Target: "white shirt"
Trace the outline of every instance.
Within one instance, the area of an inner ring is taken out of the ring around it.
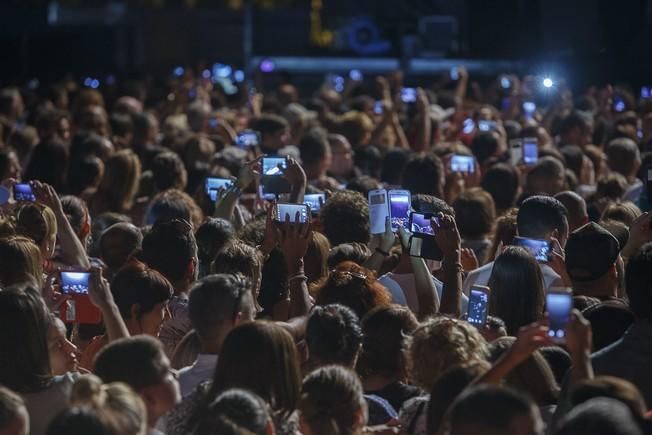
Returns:
[[[388,288],[392,294],[402,292],[406,303],[393,302],[409,307],[417,315],[419,311],[419,305],[415,282],[414,273],[402,274],[391,272],[380,277],[378,281]],[[434,277],[432,277],[434,285],[436,291],[434,297],[438,306],[439,306],[443,289],[443,283]],[[468,298],[462,294],[460,298],[461,311],[465,312],[468,302]]]
[[[63,375],[53,377],[46,388],[36,392],[20,394],[24,400],[30,419],[30,434],[35,435],[44,435],[49,425],[59,413],[67,407],[68,402],[73,385],[79,375],[75,372],[69,372]],[[7,355],[2,357],[9,357]]]
[[[469,295],[470,289],[473,285],[481,285],[485,286],[487,285],[493,269],[494,261],[488,263],[481,267],[469,272],[463,284],[463,292],[465,295]],[[547,292],[551,286],[559,285],[561,278],[551,267],[546,264],[539,263],[542,272],[544,284],[544,288]]]
[[[184,397],[191,393],[202,381],[214,379],[213,378],[218,358],[218,354],[199,354],[196,361],[191,365],[183,368],[178,371],[180,390],[182,397]]]

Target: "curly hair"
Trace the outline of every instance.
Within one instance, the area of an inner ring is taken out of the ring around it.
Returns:
[[[324,205],[321,210],[319,218],[323,234],[328,238],[332,247],[343,243],[360,242],[365,244],[369,242],[369,213],[367,201],[361,193],[346,190],[336,192]]]
[[[453,367],[462,366],[479,361],[486,360],[488,356],[488,347],[487,343],[478,330],[465,321],[447,317],[442,316],[432,318],[421,324],[413,333],[408,345],[408,355],[411,381],[428,392],[442,373]]]

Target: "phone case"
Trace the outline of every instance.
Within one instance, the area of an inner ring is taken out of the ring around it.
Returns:
[[[91,302],[89,295],[85,294],[70,294],[71,299],[62,304],[60,311],[60,318],[66,323],[99,324],[102,319],[101,311]]]
[[[409,251],[409,255],[415,257],[420,257],[426,259],[440,261],[443,259],[443,254],[437,244],[435,238],[430,236],[420,237],[414,235],[410,237],[408,249]]]

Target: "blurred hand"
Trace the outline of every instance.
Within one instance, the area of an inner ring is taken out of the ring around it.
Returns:
[[[50,208],[55,212],[62,211],[62,206],[59,197],[53,187],[49,185],[36,180],[31,182],[30,183],[31,187],[35,197],[38,202]]]
[[[60,292],[60,288],[57,281],[60,271],[58,270],[49,275],[46,279],[42,292],[43,298],[48,308],[52,312],[59,311],[64,302],[70,299],[70,295],[65,295]]]
[[[418,115],[427,115],[428,111],[429,105],[428,97],[426,93],[421,87],[417,88],[417,94],[416,107]]]
[[[461,261],[464,271],[470,271],[479,268],[479,262],[473,250],[468,248],[463,248],[461,251]]]
[[[91,302],[96,306],[102,310],[114,304],[114,300],[110,288],[109,282],[103,277],[101,268],[97,267],[92,267],[89,272],[90,272],[89,286],[88,291]]]
[[[387,215],[385,222],[385,229],[384,233],[380,234],[373,235],[372,239],[372,243],[370,245],[371,249],[378,248],[385,252],[389,252],[393,246],[395,241],[395,234],[392,230],[391,223],[391,218]]]
[[[565,286],[571,286],[572,284],[566,268],[565,261],[564,252],[559,242],[556,238],[551,238],[550,242],[551,246],[551,250],[550,259],[546,264],[550,267],[561,277],[562,281]]]
[[[397,230],[399,241],[400,241],[403,252],[408,252],[409,244],[409,242],[411,235],[405,228],[401,227],[399,227],[398,232]]]
[[[287,168],[284,173],[284,177],[294,188],[305,186],[307,182],[305,173],[303,169],[299,163],[292,157],[287,156],[286,160],[287,164]]]
[[[261,175],[260,170],[260,162],[264,156],[262,155],[251,161],[246,163],[240,170],[237,180],[236,184],[240,189],[244,189],[249,186],[252,182],[256,181]]]
[[[461,238],[454,219],[452,216],[439,213],[439,226],[433,217],[431,224],[434,228],[439,228],[435,230],[435,239],[444,256],[445,257],[455,255],[456,251],[461,250]]]
[[[566,328],[566,347],[572,358],[587,356],[592,352],[592,332],[590,322],[583,317],[579,310],[573,309],[571,313],[571,319]]]
[[[273,218],[276,208],[276,201],[270,203],[266,203],[266,223],[265,230],[264,239],[260,247],[261,251],[266,255],[270,253],[276,246],[277,242],[276,237],[276,230],[274,227],[274,222]]]
[[[543,346],[551,345],[552,341],[548,335],[548,327],[541,322],[537,322],[520,328],[517,338],[509,350],[509,357],[512,358],[515,363],[519,363],[529,358],[534,351]]]

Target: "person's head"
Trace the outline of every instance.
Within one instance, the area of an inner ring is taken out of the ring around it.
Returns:
[[[513,390],[498,386],[482,385],[469,388],[457,398],[450,408],[448,418],[448,435],[543,435],[544,427],[539,411],[531,400],[526,396]]]
[[[153,225],[157,223],[169,221],[177,219],[187,221],[195,228],[199,227],[203,219],[203,213],[201,209],[192,198],[191,196],[184,192],[176,189],[170,189],[158,193],[150,202],[146,212],[145,221],[146,225]]]
[[[192,132],[199,133],[206,131],[208,127],[208,120],[211,113],[211,109],[210,105],[202,101],[196,100],[188,106],[186,113],[189,128]]]
[[[5,288],[14,285],[24,283],[31,283],[41,289],[43,282],[43,263],[41,251],[38,247],[31,239],[21,236],[8,236],[10,237],[0,238],[0,262],[5,265],[12,265],[0,268],[0,287]]]
[[[156,191],[163,191],[171,189],[185,190],[188,179],[188,175],[183,162],[176,152],[166,151],[155,156],[151,163],[151,168],[154,184]]]
[[[294,412],[299,398],[301,381],[298,356],[294,341],[287,331],[275,323],[257,321],[239,325],[230,332],[225,339],[219,356],[211,389],[208,394],[209,400],[230,388],[242,388],[254,392],[267,402],[276,414],[287,417]]]
[[[41,255],[44,260],[50,259],[54,254],[56,245],[57,227],[57,222],[55,214],[49,207],[35,203],[23,203],[15,210],[16,224],[16,233],[29,238],[40,248]]]
[[[3,149],[0,153],[0,179],[5,180],[11,178],[18,180],[21,178],[22,170],[17,154],[13,150],[9,149]]]
[[[274,435],[275,431],[268,405],[257,395],[247,390],[234,388],[225,391],[217,396],[208,406],[205,413],[197,419],[192,435],[201,435],[211,433],[225,435]]]
[[[500,318],[505,322],[508,334],[515,335],[521,327],[542,319],[544,312],[545,294],[541,269],[534,257],[526,249],[515,246],[508,246],[495,260],[488,283],[491,290],[489,308],[491,314]]]
[[[180,289],[187,287],[196,279],[197,269],[197,244],[190,224],[186,221],[176,219],[155,224],[142,240],[143,258],[146,264],[162,273],[172,284],[176,291],[185,291]]]
[[[518,211],[517,220],[518,235],[522,237],[551,240],[553,237],[557,239],[563,249],[568,235],[568,230],[567,211],[561,202],[551,197],[536,195],[525,200],[521,205]]]
[[[586,203],[583,197],[572,191],[563,191],[554,195],[554,198],[561,202],[567,210],[568,214],[567,218],[569,227],[569,232],[573,232],[578,228],[587,223],[589,220]]]
[[[304,257],[304,268],[307,278],[308,276],[308,285],[316,285],[328,276],[328,260],[330,248],[330,244],[327,238],[321,233],[314,230],[306,254]]]
[[[228,220],[220,218],[209,218],[201,224],[195,233],[198,249],[198,255],[200,270],[200,277],[208,274],[212,263],[218,251],[222,249],[235,238],[235,229],[232,224]]]
[[[131,334],[144,334],[157,337],[168,311],[168,303],[173,294],[174,290],[169,282],[162,274],[140,262],[136,260],[132,260],[115,274],[111,282],[111,291],[116,304]]]
[[[542,194],[553,195],[565,189],[565,169],[563,164],[558,159],[548,156],[540,159],[537,163],[527,174],[525,188],[526,192],[537,194]]]
[[[480,188],[472,188],[459,194],[452,205],[455,212],[455,218],[460,235],[464,239],[477,240],[485,238],[491,233],[495,219],[495,207],[494,202],[490,194]]]
[[[367,245],[359,242],[355,242],[353,243],[346,243],[340,244],[332,248],[329,253],[327,265],[329,270],[334,269],[339,264],[345,261],[351,261],[358,264],[362,264],[366,262],[368,258],[373,254]]]
[[[260,132],[263,150],[277,151],[287,145],[290,138],[290,130],[288,122],[283,117],[272,114],[264,114],[250,122],[250,128],[256,131]]]
[[[160,342],[155,338],[144,335],[139,335],[126,338],[121,338],[110,343],[98,353],[94,363],[94,372],[104,383],[121,382],[130,386],[135,392],[139,394],[145,404],[149,426],[153,427],[157,420],[176,405],[181,399],[177,377],[175,371],[173,370]]]
[[[29,416],[23,400],[19,395],[7,388],[0,386],[0,434],[5,435],[27,435],[30,433]]]
[[[497,211],[504,211],[514,206],[517,197],[520,191],[519,171],[514,167],[505,163],[498,163],[487,170],[484,174],[481,183],[481,187],[491,195],[494,200]]]
[[[503,150],[499,143],[498,139],[495,134],[487,132],[482,132],[475,135],[471,143],[471,148],[478,162],[481,166],[486,162],[493,157],[497,157]]]
[[[48,345],[49,359],[51,370],[51,374],[55,376],[62,375],[68,372],[73,372],[77,371],[78,365],[78,358],[81,354],[77,346],[67,339],[67,333],[65,325],[61,319],[52,314],[50,317],[50,322],[48,328]]]
[[[332,159],[332,154],[326,131],[320,128],[314,128],[306,133],[301,140],[299,147],[302,164],[306,172],[309,179],[324,175],[331,165]]]
[[[411,153],[407,150],[400,148],[389,151],[384,155],[381,176],[381,182],[396,186],[401,184],[403,170],[410,158]]]
[[[344,136],[337,134],[328,134],[328,140],[331,148],[332,156],[331,164],[329,169],[332,174],[339,177],[349,177],[353,168],[353,153],[351,145],[348,140]]]
[[[607,397],[618,401],[626,405],[630,410],[633,416],[641,421],[644,417],[647,411],[647,406],[641,393],[637,387],[629,381],[613,376],[597,376],[594,378],[580,381],[573,386],[569,393],[569,398],[570,404],[574,407],[594,398],[601,397]]]
[[[390,379],[407,380],[407,359],[405,353],[407,339],[419,325],[415,316],[408,308],[397,305],[392,305],[384,307],[379,307],[369,312],[362,320],[362,327],[363,337],[361,353],[356,367],[357,371],[363,379],[369,376],[380,376]]]
[[[125,212],[131,209],[137,193],[141,176],[141,165],[140,160],[136,154],[128,148],[117,152],[107,159],[103,178],[98,188],[98,193],[101,192],[107,199],[108,209],[102,211]]]
[[[652,243],[646,243],[637,253],[630,258],[627,264],[625,272],[625,286],[630,308],[637,319],[652,319]]]
[[[344,114],[338,121],[336,131],[347,139],[354,149],[368,144],[371,137],[371,133],[373,129],[373,122],[366,114],[356,111],[351,111]]]
[[[310,361],[309,365],[313,368],[329,364],[339,364],[351,368],[355,366],[363,336],[358,317],[351,309],[339,304],[332,304],[324,306],[315,306],[308,317],[305,340],[307,345]]]
[[[112,225],[102,232],[99,238],[99,254],[101,259],[107,266],[111,276],[124,266],[131,256],[141,248],[143,237],[141,230],[133,224],[125,222],[120,222]]]
[[[345,190],[334,193],[324,205],[320,212],[319,218],[322,231],[329,241],[332,247],[341,243],[360,242],[367,244],[370,238],[369,231],[369,212],[367,200],[359,193]]]
[[[641,209],[636,204],[626,201],[624,202],[620,202],[609,204],[604,210],[601,217],[602,220],[612,220],[621,222],[629,227],[637,217],[638,218],[642,213]]]
[[[619,279],[617,265],[620,249],[618,240],[610,233],[599,225],[593,222],[589,222],[570,234],[565,247],[565,263],[567,272],[572,282],[575,294],[601,298],[616,296],[619,284]]]
[[[251,291],[251,282],[242,275],[226,274],[215,274],[206,276],[194,285],[191,292],[188,306],[190,322],[198,337],[201,345],[206,351],[219,352],[225,337],[234,327],[241,323],[253,321],[255,314],[255,309]]]
[[[402,187],[408,190],[413,194],[422,194],[431,195],[439,198],[443,198],[444,175],[444,169],[441,160],[435,154],[420,154],[412,157],[405,166],[402,175]]]
[[[249,279],[253,302],[257,310],[259,310],[258,299],[261,287],[262,273],[262,266],[259,254],[252,246],[238,240],[234,240],[218,251],[215,256],[210,269],[211,273],[240,274]]]
[[[7,352],[11,352],[11,357],[0,358],[0,384],[17,392],[22,393],[41,390],[47,386],[51,371],[49,363],[47,337],[50,320],[48,311],[40,295],[40,291],[30,287],[22,288],[10,287],[0,291],[0,347]]]
[[[354,164],[364,176],[366,175],[379,180],[381,171],[382,161],[381,151],[375,145],[368,145],[356,150],[354,156]]]
[[[389,292],[382,284],[377,281],[373,272],[352,262],[343,262],[338,265],[330,273],[329,277],[317,291],[316,305],[341,304],[352,309],[361,318],[374,307],[391,304],[391,296]]]
[[[615,201],[619,201],[626,191],[628,186],[626,177],[619,173],[615,172],[611,172],[599,178],[598,177],[596,189],[596,199],[605,199]]]
[[[363,175],[350,179],[346,184],[346,188],[347,190],[361,193],[364,197],[368,197],[368,193],[372,190],[379,189],[383,187],[377,179],[373,177],[367,175]]]
[[[642,435],[643,433],[637,422],[635,417],[627,406],[621,402],[617,400],[605,397],[598,397],[589,400],[577,406],[569,411],[559,423],[556,435],[587,435],[599,433],[608,433],[614,435]]]
[[[577,112],[572,112],[563,118],[559,124],[558,131],[562,144],[578,145],[578,146],[582,147],[589,143],[591,138],[591,130],[586,118]]]
[[[618,138],[609,142],[605,150],[607,157],[607,162],[610,170],[619,173],[624,176],[629,180],[636,176],[641,163],[640,153],[637,144],[632,139],[624,138]]]
[[[410,340],[408,353],[411,382],[424,389],[429,390],[440,376],[447,370],[457,366],[466,365],[473,362],[485,360],[488,355],[487,343],[478,330],[466,322],[459,320],[442,316],[429,319],[421,324],[413,333]]]
[[[582,314],[591,323],[593,351],[596,352],[610,345],[623,337],[628,328],[631,326],[635,319],[630,308],[622,302],[618,301],[607,300],[597,304],[593,305],[582,310]]]
[[[61,191],[63,187],[68,165],[68,154],[64,144],[54,139],[45,139],[38,144],[33,150],[25,169],[24,179],[29,180],[38,180],[51,185],[57,191]]]
[[[48,428],[47,435],[54,435],[64,433],[81,433],[92,435],[94,431],[87,431],[86,425],[78,419],[79,413],[86,412],[90,415],[94,415],[103,435],[145,435],[147,428],[146,409],[142,399],[128,386],[119,382],[104,384],[98,377],[91,375],[83,375],[74,382],[69,401],[70,407],[57,416]]]
[[[300,416],[300,425],[303,433],[307,435],[324,435],[339,434],[356,435],[360,434],[367,421],[367,407],[362,386],[356,374],[349,369],[334,365],[320,368],[306,376],[303,382],[301,396],[298,405]]]
[[[67,195],[62,197],[61,198],[61,204],[64,212],[75,233],[85,248],[87,246],[91,231],[91,218],[87,207],[84,201],[78,197],[71,195]]]

